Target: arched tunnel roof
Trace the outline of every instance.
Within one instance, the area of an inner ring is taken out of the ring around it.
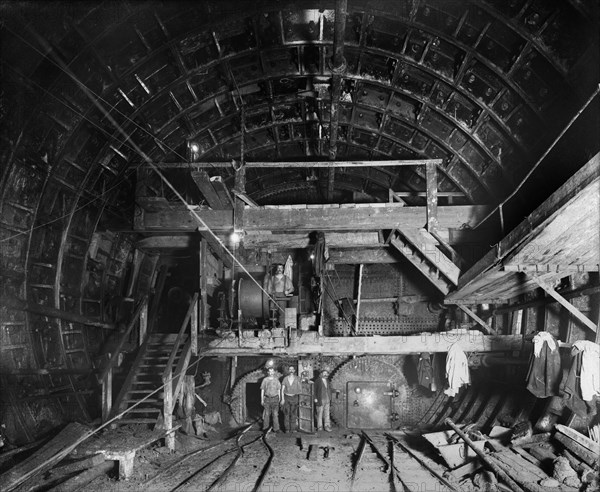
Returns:
[[[133,240],[126,234],[115,238],[101,235],[136,231],[135,196],[143,186],[146,198],[177,202],[174,192],[151,170],[148,161],[156,164],[187,203],[203,206],[211,200],[200,188],[205,177],[225,194],[235,186],[235,170],[243,163],[438,159],[439,199],[462,205],[496,205],[502,203],[533,169],[548,148],[584,107],[598,86],[598,4],[581,0],[349,0],[344,12],[342,1],[143,1],[17,2],[1,3],[0,196],[1,370],[17,371],[33,367],[67,367],[67,372],[53,375],[49,386],[74,385],[68,370],[85,367],[100,342],[68,322],[55,323],[38,313],[40,308],[100,318],[112,294],[124,291]],[[285,166],[246,169],[246,197],[260,205],[387,202],[391,191],[400,192],[409,205],[425,204],[426,178],[424,166],[373,166],[330,168]],[[541,167],[530,188],[547,196],[545,189],[561,183],[598,149],[598,97],[570,131],[571,141],[561,146],[560,167]],[[526,214],[536,205],[526,191],[519,198]],[[233,165],[200,167],[193,163],[233,161]],[[24,314],[22,302],[35,304],[38,314]],[[48,348],[59,338],[57,354]]]

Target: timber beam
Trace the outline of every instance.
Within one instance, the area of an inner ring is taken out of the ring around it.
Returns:
[[[558,302],[562,306],[566,309],[578,320],[595,333],[597,330],[596,324],[558,293],[554,290],[553,286],[537,276],[533,275],[532,278],[547,294]]]
[[[305,205],[275,207],[245,208],[241,226],[245,232],[252,231],[345,231],[387,229],[422,228],[427,222],[426,207],[405,207],[398,203],[382,203],[376,204],[315,206]],[[186,232],[205,229],[184,205],[172,204],[168,209],[157,211],[144,211],[136,230],[140,232]],[[440,206],[437,211],[438,227],[450,229],[461,229],[475,223],[488,210],[488,206]],[[233,229],[234,210],[208,210],[200,208],[193,210],[213,232],[230,233]]]
[[[356,160],[358,161],[326,161],[304,162],[293,161],[275,162],[245,162],[243,166],[249,169],[256,168],[340,168],[363,167],[384,167],[407,166],[425,165],[429,164],[440,165],[443,163],[443,159],[417,159],[413,160],[392,160],[370,161]],[[152,167],[156,167],[160,169],[204,169],[202,168],[217,169],[224,168],[229,169],[233,169],[231,161],[225,162],[177,162],[169,163],[165,162],[141,163],[132,163],[131,167],[139,168]]]
[[[403,336],[345,337],[329,337],[319,336],[316,331],[301,332],[292,345],[284,348],[275,346],[272,339],[248,339],[244,338],[220,339],[210,343],[202,352],[204,356],[223,355],[235,355],[272,354],[291,355],[312,354],[335,355],[363,355],[370,354],[385,355],[408,354],[426,352],[447,352],[452,344],[458,342],[465,352],[497,352],[520,351],[531,347],[531,342],[524,342],[522,335],[487,335],[477,330],[454,330],[449,332],[427,333]]]
[[[497,334],[497,332],[474,312],[471,309],[464,305],[459,304],[458,307],[464,312],[481,326],[483,327],[487,334]]]

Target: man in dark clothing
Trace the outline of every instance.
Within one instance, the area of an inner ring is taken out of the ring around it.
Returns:
[[[264,378],[261,384],[261,403],[264,407],[263,418],[263,430],[268,430],[270,424],[271,416],[273,421],[273,432],[276,433],[279,431],[279,410],[280,400],[281,384],[276,376],[274,367],[268,367],[268,376]]]
[[[319,377],[315,380],[314,389],[314,400],[317,414],[316,417],[316,427],[317,431],[324,430],[327,432],[331,432],[330,412],[330,407],[332,396],[331,386],[328,380],[329,372],[327,369],[323,369],[320,373]]]
[[[297,429],[297,420],[299,400],[299,396],[302,390],[300,379],[295,373],[295,367],[291,365],[288,368],[288,375],[282,380],[281,401],[283,405],[283,409],[285,426],[285,432],[295,432]]]

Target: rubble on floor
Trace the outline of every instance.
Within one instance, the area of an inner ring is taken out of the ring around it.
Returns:
[[[470,426],[464,426],[460,432],[466,439],[459,437],[459,431],[452,430],[422,434],[424,438],[434,446],[449,467],[445,475],[459,481],[462,490],[504,490],[536,492],[551,490],[558,492],[589,492],[599,490],[598,476],[599,470],[600,444],[592,439],[569,427],[557,423],[553,432],[533,434],[529,423],[520,423],[512,428],[495,426],[487,436]],[[497,480],[501,485],[493,483]]]

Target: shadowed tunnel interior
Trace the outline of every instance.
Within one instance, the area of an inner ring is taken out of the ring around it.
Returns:
[[[198,290],[198,224],[188,217],[188,209],[232,212],[241,200],[249,207],[342,204],[383,204],[400,200],[407,207],[426,207],[428,187],[425,165],[326,166],[333,162],[436,160],[438,206],[486,207],[485,211],[448,233],[449,240],[466,259],[463,273],[592,158],[599,150],[598,4],[579,0],[499,0],[469,1],[413,0],[283,1],[129,1],[3,2],[0,6],[1,22],[0,191],[0,376],[2,380],[2,419],[13,442],[30,442],[65,422],[100,418],[96,360],[115,328],[128,322],[141,295],[153,293],[164,269],[164,288],[154,313],[157,327],[177,332],[192,294]],[[440,296],[426,282],[373,268],[373,278],[394,278],[396,287],[373,287],[381,296],[422,295],[433,301],[409,312],[415,325],[436,323]],[[230,309],[226,280],[210,279],[211,325]],[[353,297],[354,272],[338,269],[346,283],[338,298]],[[260,256],[247,236],[244,257]],[[251,163],[309,163],[258,168]],[[366,303],[366,317],[397,315],[371,311]],[[246,180],[241,190],[236,178],[243,167]],[[311,275],[295,271],[295,282]],[[154,213],[163,217],[151,224],[147,218]],[[463,414],[471,412],[465,396]]]

